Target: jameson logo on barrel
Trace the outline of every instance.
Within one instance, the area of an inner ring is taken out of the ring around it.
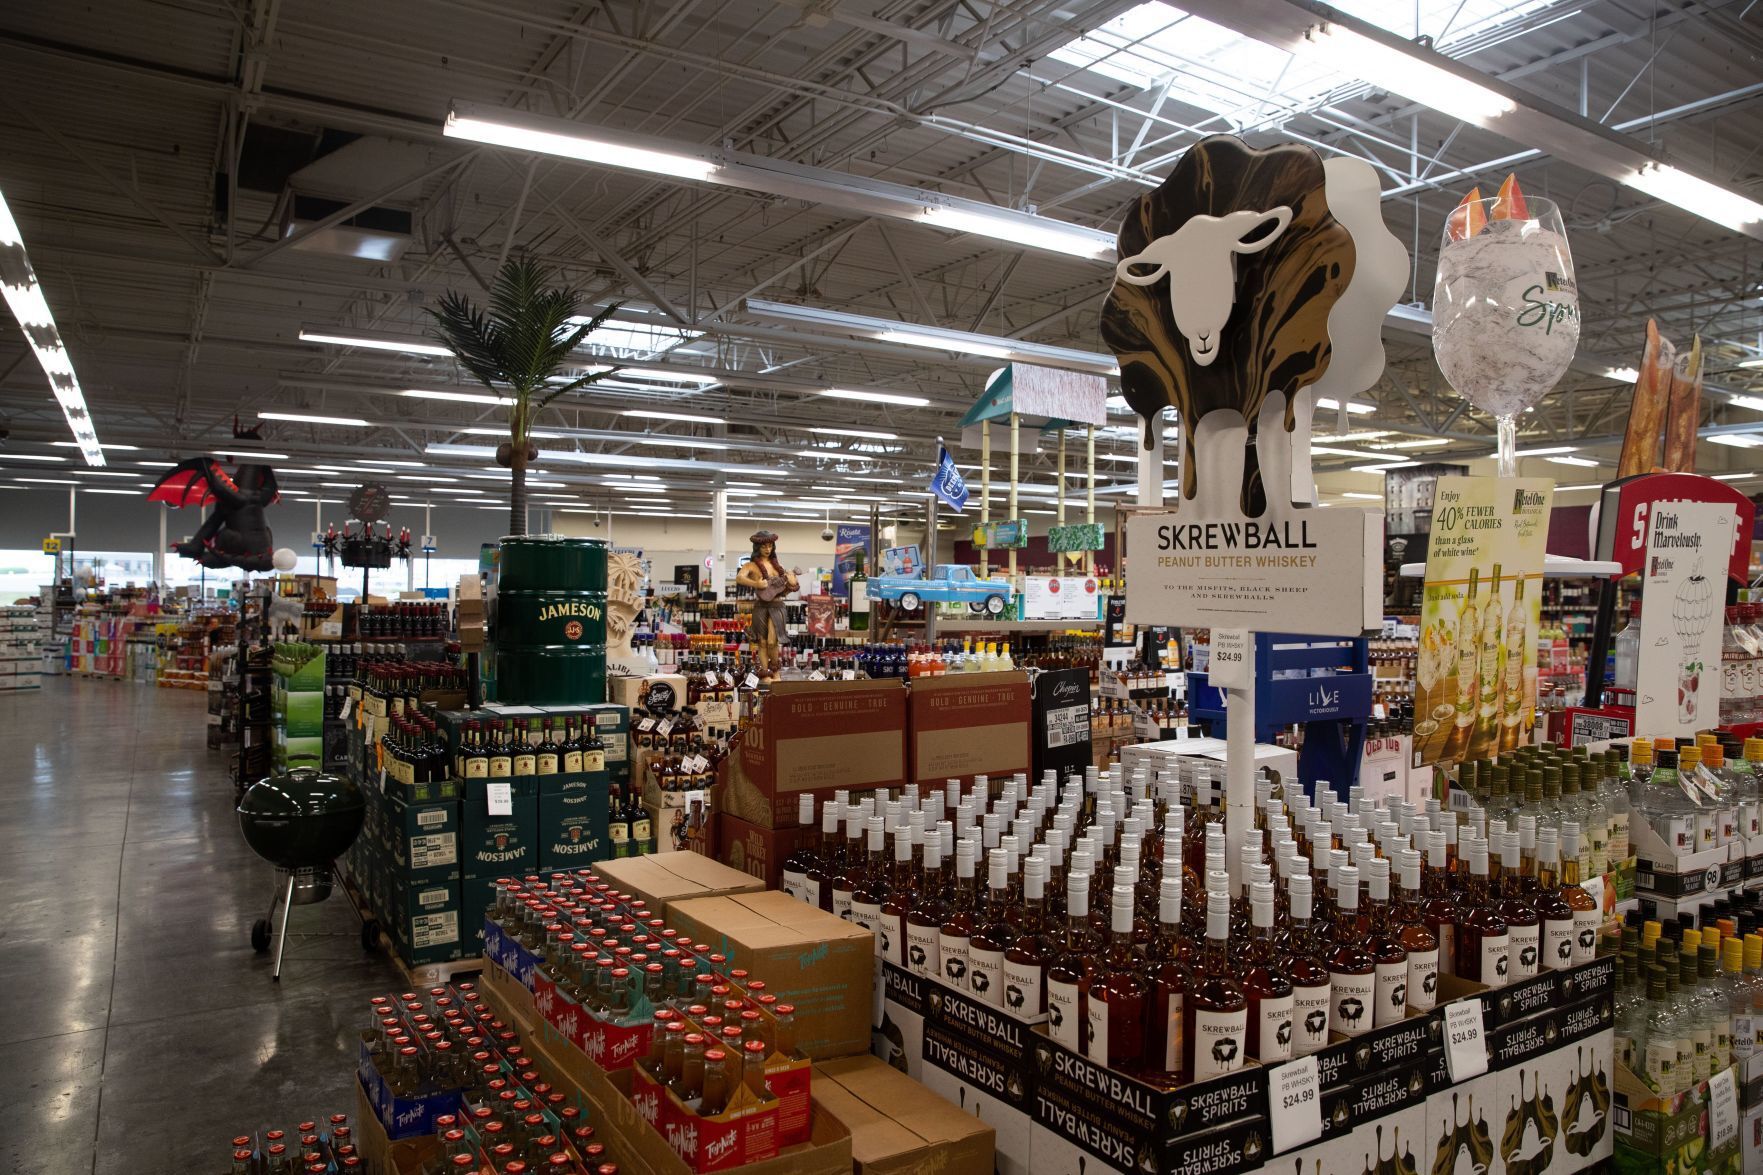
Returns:
[[[599,604],[577,601],[543,605],[538,612],[537,621],[544,622],[563,616],[580,617],[596,620],[603,618],[603,609]]]

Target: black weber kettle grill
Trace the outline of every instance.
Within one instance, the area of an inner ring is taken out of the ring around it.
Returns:
[[[363,826],[367,803],[360,789],[352,780],[304,766],[265,777],[246,789],[236,808],[243,837],[252,849],[276,868],[278,880],[269,916],[252,924],[251,944],[260,954],[269,950],[277,904],[282,907],[273,979],[279,980],[291,906],[323,902],[336,886],[334,862],[350,848]],[[344,894],[363,922],[361,936],[364,948],[371,950],[377,944],[378,930],[343,887]]]

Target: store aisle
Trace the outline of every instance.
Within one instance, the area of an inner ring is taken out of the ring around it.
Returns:
[[[336,937],[290,938],[282,982],[271,983],[269,958],[252,953],[248,928],[269,906],[273,871],[244,845],[236,826],[224,754],[204,748],[204,694],[117,683],[56,678],[34,693],[0,695],[0,729],[14,758],[0,766],[0,952],[0,1099],[7,1125],[0,1133],[0,1170],[24,1173],[165,1173],[223,1170],[230,1136],[261,1125],[353,1108],[355,1034],[366,997],[399,986],[398,973],[382,954],[363,954],[353,913],[340,893],[321,905],[294,908],[292,928],[342,932]]]

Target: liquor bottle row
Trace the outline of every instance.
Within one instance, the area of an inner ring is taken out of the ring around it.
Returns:
[[[363,675],[367,667],[383,663],[403,662],[406,658],[406,651],[402,643],[353,641],[324,645],[327,678],[353,680]]]
[[[451,767],[457,779],[489,779],[539,777],[563,774],[603,774],[606,770],[606,749],[590,717],[550,716],[539,718],[495,718],[465,721]]]
[[[500,1019],[469,982],[373,999],[361,1033],[362,1051],[374,1078],[395,1105],[441,1105],[432,1122],[440,1150],[422,1175],[442,1175],[489,1170],[499,1175],[531,1175],[540,1171],[572,1175],[617,1175],[582,1107],[544,1080],[515,1031]]]
[[[1616,1058],[1655,1092],[1667,1097],[1709,1080],[1715,1072],[1749,1059],[1763,1044],[1763,935],[1736,936],[1737,923],[1723,919],[1720,925],[1683,929],[1677,937],[1665,937],[1658,921],[1623,929],[1616,1011]]]
[[[807,798],[798,817],[820,836],[784,862],[784,887],[797,897],[871,929],[884,961],[949,984],[1023,1019],[1046,1019],[1053,1037],[1104,1064],[1168,1086],[1234,1070],[1248,1057],[1272,1062],[1314,1052],[1335,1032],[1351,1037],[1434,1005],[1442,973],[1492,986],[1591,961],[1603,915],[1579,882],[1580,828],[1571,820],[1543,828],[1528,814],[1513,822],[1393,801],[1379,807],[1356,789],[1350,802],[1312,801],[1265,778],[1256,784],[1253,834],[1230,861],[1220,801],[1223,765],[1182,759],[1174,771],[1124,779],[1095,772],[1059,790],[1050,777],[1031,789],[1022,775],[1003,783],[994,801],[984,779],[966,796],[957,782],[923,797],[910,787],[897,796],[835,796],[816,814]]]
[[[320,1172],[367,1174],[368,1168],[358,1146],[347,1114],[335,1113],[322,1122],[315,1120],[302,1121],[288,1128],[266,1128],[258,1132],[238,1135],[230,1139],[231,1175],[303,1175]]]
[[[451,624],[449,605],[444,602],[403,601],[379,605],[364,605],[356,611],[358,635],[363,640],[401,639],[440,640],[447,638]]]

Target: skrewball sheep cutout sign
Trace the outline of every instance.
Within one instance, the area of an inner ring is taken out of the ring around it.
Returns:
[[[1316,387],[1343,403],[1375,382],[1383,370],[1382,321],[1407,281],[1407,253],[1383,225],[1376,174],[1359,160],[1321,160],[1311,148],[1293,143],[1254,149],[1233,136],[1211,136],[1193,145],[1159,187],[1141,196],[1122,222],[1115,280],[1101,314],[1101,336],[1120,361],[1122,393],[1149,429],[1162,427],[1163,409],[1175,408],[1182,446],[1181,491],[1176,510],[1137,515],[1129,524],[1130,610],[1146,622],[1354,636],[1376,623],[1381,603],[1372,589],[1381,520],[1360,511],[1314,511],[1308,433]]]

